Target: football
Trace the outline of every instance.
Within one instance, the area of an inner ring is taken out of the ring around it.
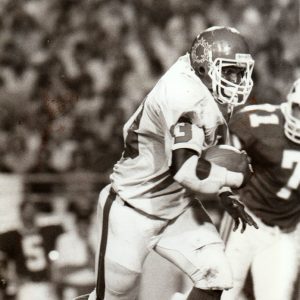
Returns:
[[[206,160],[219,166],[224,167],[229,171],[245,173],[251,172],[251,168],[246,152],[241,151],[234,147],[229,145],[216,145],[218,146],[213,146],[203,151],[202,157]]]

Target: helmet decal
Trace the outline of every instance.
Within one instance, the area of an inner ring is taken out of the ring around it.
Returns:
[[[211,51],[212,45],[210,45],[202,36],[199,40],[197,36],[197,39],[194,44],[191,52],[192,58],[195,62],[200,63],[204,63],[206,60],[209,64],[211,60]],[[200,58],[198,57],[196,49],[200,46],[204,47],[203,48],[203,54],[201,54]]]

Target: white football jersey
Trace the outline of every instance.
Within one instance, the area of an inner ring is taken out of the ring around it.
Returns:
[[[188,53],[178,59],[175,63],[161,78],[137,110],[124,126],[124,136],[125,148],[121,160],[116,163],[111,176],[112,186],[122,199],[137,209],[154,216],[169,219],[173,218],[183,212],[190,202],[187,192],[180,184],[175,181],[169,171],[171,160],[172,150],[183,148],[192,149],[201,155],[202,150],[216,143],[216,130],[218,126],[225,123],[224,118],[210,92],[192,70]]]

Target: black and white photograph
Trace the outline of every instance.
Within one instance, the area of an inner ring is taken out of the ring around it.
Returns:
[[[38,0],[0,0],[0,300],[300,300],[300,0]]]

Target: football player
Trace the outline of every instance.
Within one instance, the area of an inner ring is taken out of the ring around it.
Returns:
[[[222,290],[232,287],[231,273],[223,249],[223,243],[217,231],[200,202],[195,201],[195,194],[217,193],[223,186],[239,188],[246,180],[245,174],[249,171],[246,157],[240,172],[235,172],[200,158],[202,151],[216,144],[222,131],[226,132],[226,122],[235,106],[245,103],[253,85],[251,78],[254,63],[245,40],[237,30],[227,27],[213,27],[204,31],[195,39],[189,52],[177,60],[156,84],[124,127],[124,149],[122,157],[114,166],[110,184],[101,191],[99,199],[99,218],[101,222],[101,237],[97,267],[97,284],[89,299],[121,300],[132,300],[136,298],[144,260],[151,249],[177,266],[190,277],[195,285],[187,299],[220,299]],[[239,215],[242,222],[253,225],[252,220]]]
[[[246,150],[251,159],[254,173],[250,181],[240,192],[240,197],[261,229],[256,232],[249,227],[243,235],[238,232],[232,232],[226,216],[223,220],[223,233],[229,234],[226,249],[226,253],[233,269],[234,283],[233,289],[225,292],[221,299],[228,300],[239,299],[247,273],[251,269],[255,296],[255,300],[278,299],[291,299],[294,283],[297,273],[297,242],[295,229],[300,219],[300,91],[300,79],[294,83],[290,92],[287,96],[287,102],[279,106],[264,104],[245,107],[232,118],[230,124],[234,144]]]
[[[57,299],[53,293],[53,288],[50,283],[50,263],[48,254],[54,249],[56,239],[63,230],[61,225],[56,225],[38,226],[35,222],[35,217],[37,212],[35,204],[25,199],[20,205],[20,212],[22,224],[22,228],[15,230],[11,230],[0,234],[0,251],[7,256],[8,260],[14,262],[17,276],[18,286],[17,300],[24,300]]]

